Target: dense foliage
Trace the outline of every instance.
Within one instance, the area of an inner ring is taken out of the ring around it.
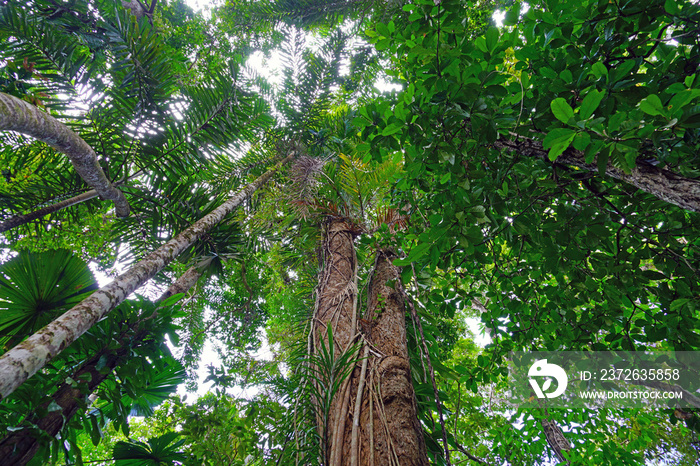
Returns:
[[[396,252],[406,299],[406,325],[412,380],[429,460],[434,464],[500,464],[693,465],[700,461],[700,409],[650,406],[634,410],[514,409],[508,403],[507,357],[513,350],[700,351],[700,7],[692,1],[553,0],[529,3],[446,0],[317,2],[313,1],[226,1],[201,14],[178,0],[123,5],[103,0],[13,0],[0,2],[0,92],[21,98],[61,120],[93,147],[106,174],[125,194],[133,211],[127,219],[115,219],[112,205],[95,197],[4,232],[0,270],[0,339],[2,355],[97,288],[92,271],[115,276],[207,214],[289,152],[301,155],[158,274],[143,296],[131,296],[2,402],[0,452],[12,452],[27,433],[40,439],[30,464],[217,465],[323,464],[324,439],[316,425],[356,363],[352,352],[334,354],[332,331],[325,334],[321,354],[309,355],[315,302],[324,263],[323,236],[328,220],[342,218],[353,228],[359,309],[368,309],[376,251]],[[26,136],[2,131],[0,138],[0,222],[88,191],[61,153]],[[280,64],[278,70],[252,68],[252,56]],[[193,279],[160,297],[165,285],[187,275]],[[175,395],[177,386],[209,394]],[[358,326],[372,326],[373,316],[364,316]],[[485,336],[473,334],[477,322]]]

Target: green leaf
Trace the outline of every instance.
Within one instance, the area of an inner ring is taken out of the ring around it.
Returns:
[[[679,13],[680,9],[679,10],[678,0],[666,0],[664,4],[664,8],[669,14],[674,15],[678,13]]]
[[[388,136],[396,133],[402,130],[402,125],[396,124],[397,123],[392,123],[383,129],[381,135],[384,136]]]
[[[0,266],[0,347],[14,340],[20,340],[47,324],[56,317],[84,299],[98,287],[94,277],[84,261],[64,250],[39,253],[24,252]]]
[[[577,134],[573,141],[574,148],[580,151],[585,151],[591,141],[590,135],[586,132],[582,132]]]
[[[668,110],[673,114],[678,114],[682,113],[682,108],[692,101],[694,99],[700,95],[700,90],[696,89],[689,89],[679,92],[672,97],[669,103]]]
[[[554,161],[569,146],[577,134],[575,130],[568,128],[556,128],[548,133],[543,142],[543,147],[546,149],[550,149],[548,154],[549,160]]]
[[[489,52],[493,52],[497,45],[500,34],[496,27],[491,27],[486,31],[485,36],[486,46]]]
[[[567,103],[565,99],[561,98],[556,98],[551,102],[550,106],[555,117],[560,121],[564,123],[567,123],[573,118],[574,114],[572,107]]]
[[[599,91],[594,89],[587,94],[584,98],[582,102],[581,106],[579,110],[579,115],[581,119],[586,120],[590,118],[593,114],[600,104],[605,95],[605,91]]]
[[[516,2],[506,13],[504,19],[503,24],[511,26],[517,24],[520,14],[520,4]]]
[[[660,99],[657,95],[651,94],[640,102],[639,105],[640,110],[650,115],[664,115],[664,109]]]
[[[428,242],[418,244],[415,248],[413,248],[405,259],[398,259],[394,260],[393,264],[397,266],[403,266],[408,265],[423,256],[428,250],[431,247],[432,243]]]
[[[599,79],[603,77],[607,77],[608,73],[607,67],[602,63],[601,62],[597,62],[592,65],[592,73],[593,73],[595,77]]]
[[[671,303],[670,308],[671,311],[675,311],[686,304],[691,300],[687,298],[681,298],[675,300]]]

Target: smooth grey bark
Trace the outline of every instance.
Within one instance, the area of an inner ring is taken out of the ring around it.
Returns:
[[[158,302],[164,301],[174,295],[181,293],[185,293],[192,288],[202,275],[202,269],[196,266],[192,266],[175,281],[161,296],[157,301]]]
[[[31,212],[27,214],[14,216],[4,222],[0,223],[0,233],[1,233],[25,224],[49,214],[56,212],[63,209],[86,201],[95,198],[100,194],[95,190],[91,190],[81,194],[62,201]]]
[[[81,138],[67,126],[38,108],[17,98],[0,92],[0,130],[10,130],[31,136],[46,143],[57,150],[67,155],[77,172],[88,185],[97,191],[102,198],[113,201],[115,205],[117,216],[124,217],[129,215],[130,207],[123,193],[108,180],[98,162],[94,150]]]
[[[691,211],[700,212],[700,180],[688,178],[667,170],[639,161],[629,174],[614,167],[609,163],[606,169],[606,175],[630,184],[662,200]],[[529,157],[536,157],[548,161],[548,150],[544,149],[541,142],[512,133],[513,140],[499,140],[494,143],[495,148],[508,149]],[[566,150],[556,159],[555,163],[577,167],[585,171],[598,172],[598,166],[594,163],[586,163],[584,153],[571,147]]]
[[[125,272],[108,285],[100,289],[52,322],[0,357],[0,400],[5,398],[49,361],[105,316],[135,290],[150,279],[184,250],[220,221],[273,176],[276,171],[295,157],[296,153],[293,151],[274,167],[246,186],[214,210],[196,222]]]

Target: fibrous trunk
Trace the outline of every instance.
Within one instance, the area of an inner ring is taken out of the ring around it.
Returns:
[[[392,264],[395,257],[391,251],[381,249],[377,254],[368,289],[368,303],[363,326],[363,331],[372,351],[369,356],[365,387],[362,399],[359,426],[360,446],[359,465],[375,465],[428,466],[422,428],[417,417],[416,397],[413,387],[407,346],[404,297],[399,269]]]
[[[398,269],[392,265],[393,255],[387,251],[378,251],[374,272],[370,279],[367,311],[362,319],[358,319],[357,296],[357,260],[355,255],[353,225],[345,219],[331,219],[325,226],[323,244],[323,268],[317,290],[316,310],[313,321],[313,351],[318,354],[321,347],[321,339],[326,338],[328,326],[332,328],[336,356],[348,351],[352,352],[354,369],[334,395],[329,411],[317,415],[322,446],[323,462],[330,466],[428,465],[421,425],[417,418],[415,394],[413,390],[406,336],[404,298]],[[355,343],[365,348],[361,353]]]
[[[322,340],[327,340],[328,328],[332,328],[333,340],[333,352],[336,359],[351,348],[356,332],[356,315],[357,287],[356,280],[357,264],[353,240],[355,236],[350,222],[341,218],[332,218],[324,226],[322,251],[323,257],[323,268],[317,289],[316,309],[313,321],[313,351],[317,356],[321,352]],[[347,421],[350,397],[349,386],[350,379],[346,379],[335,393],[329,407],[324,408],[318,407],[317,419],[324,463],[330,465],[342,465],[343,445],[349,437],[347,433]]]

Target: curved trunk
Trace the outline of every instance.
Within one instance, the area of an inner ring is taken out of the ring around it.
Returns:
[[[46,409],[51,403],[57,404],[62,409],[49,412],[41,418],[30,418],[30,422],[43,431],[51,438],[55,438],[70,421],[74,415],[87,406],[86,400],[122,361],[133,347],[134,343],[138,344],[143,338],[149,334],[145,329],[130,337],[137,324],[119,336],[119,349],[115,350],[104,349],[92,357],[71,375],[72,381],[84,380],[85,375],[89,374],[88,381],[83,385],[74,385],[66,383],[61,384],[50,400],[42,404],[42,408]],[[24,466],[33,458],[41,445],[42,440],[36,436],[35,431],[26,428],[8,434],[0,440],[0,465]],[[202,274],[196,267],[192,267],[179,277],[156,302],[160,302],[175,294],[187,292],[197,281]],[[101,363],[99,371],[97,364]]]
[[[10,95],[0,93],[0,129],[14,131],[31,136],[48,144],[52,147],[67,155],[77,172],[86,183],[97,191],[102,198],[113,201],[119,218],[129,216],[130,208],[122,192],[118,189],[108,180],[98,162],[94,150],[81,138],[64,124],[32,105]]]
[[[131,293],[149,280],[171,261],[220,221],[273,176],[276,171],[296,155],[292,152],[276,166],[242,189],[213,211],[202,218],[132,267],[108,285],[100,289],[36,333],[0,357],[0,399],[4,398],[40,369],[52,358],[73,342],[124,300]]]
[[[86,201],[94,198],[98,196],[97,190],[91,190],[84,193],[65,200],[34,211],[27,214],[14,216],[4,222],[0,223],[0,233],[1,233],[25,224],[49,214],[56,212],[63,209]]]
[[[318,429],[322,440],[323,463],[332,466],[378,466],[382,465],[427,466],[428,462],[422,429],[418,420],[407,347],[404,300],[399,271],[392,263],[394,256],[390,251],[379,251],[369,286],[368,309],[364,319],[357,319],[357,262],[353,240],[356,234],[352,223],[343,219],[331,219],[325,227],[322,251],[323,267],[319,281],[314,319],[313,350],[318,354],[328,326],[332,326],[336,358],[350,349],[358,336],[358,321],[366,344],[361,365],[354,355],[351,363],[356,366],[334,395],[327,413],[319,412],[317,416]]]
[[[660,199],[690,211],[700,212],[700,180],[684,177],[673,172],[646,163],[637,163],[630,173],[626,173],[608,163],[606,170],[606,175],[630,184]],[[495,148],[512,150],[525,156],[541,158],[548,161],[548,151],[544,149],[541,142],[511,133],[515,140],[501,140],[494,143]],[[586,171],[597,172],[599,167],[594,163],[586,163],[583,153],[570,147],[559,156],[555,162],[559,164],[574,166]]]

